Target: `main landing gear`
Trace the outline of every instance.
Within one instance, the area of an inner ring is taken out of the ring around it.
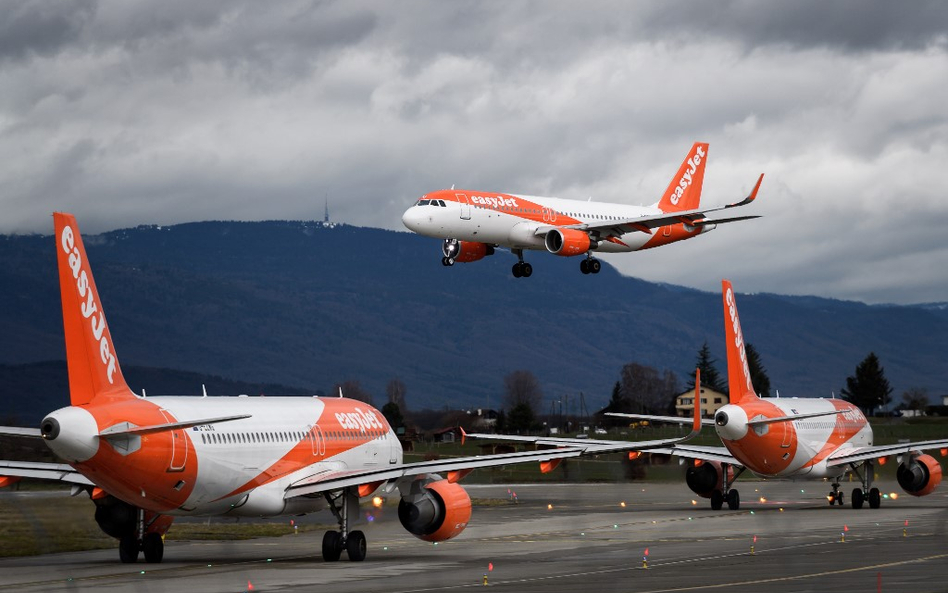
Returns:
[[[712,492],[710,498],[712,510],[721,510],[725,502],[727,503],[729,510],[739,510],[740,506],[740,496],[738,490],[734,489],[730,487],[743,472],[745,468],[741,467],[736,473],[733,478],[729,479],[729,469],[728,464],[722,464],[722,484],[723,488]]]
[[[511,251],[517,256],[519,261],[513,265],[512,269],[513,277],[518,278],[524,277],[525,278],[532,276],[532,265],[523,261],[523,249],[515,249]]]
[[[599,274],[601,267],[601,262],[593,257],[589,254],[587,254],[587,257],[581,261],[580,265],[580,269],[583,274]]]
[[[119,554],[121,563],[134,563],[138,561],[139,554],[143,553],[146,563],[160,563],[163,558],[163,538],[158,532],[145,532],[150,525],[145,524],[145,510],[138,509],[138,517],[135,530],[119,538]],[[160,516],[156,515],[152,522]],[[145,534],[140,537],[141,532]]]
[[[322,554],[325,562],[334,562],[340,559],[342,551],[346,551],[350,561],[361,561],[365,559],[367,546],[365,536],[362,531],[349,531],[349,523],[350,509],[354,509],[354,513],[358,514],[358,493],[352,488],[347,488],[343,490],[324,494],[330,509],[339,523],[340,531],[329,531],[324,534],[322,545]]]
[[[859,478],[863,487],[854,489],[851,496],[852,509],[861,509],[864,503],[868,502],[870,508],[875,509],[881,507],[881,493],[878,488],[871,486],[873,475],[873,465],[871,461],[867,460],[862,463],[862,471],[861,474],[855,463],[850,464],[851,469]]]

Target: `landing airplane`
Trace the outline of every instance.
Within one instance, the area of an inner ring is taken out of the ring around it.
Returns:
[[[437,542],[453,538],[465,529],[471,516],[471,500],[458,482],[473,469],[538,461],[542,472],[552,471],[563,459],[584,455],[583,445],[404,464],[402,446],[381,412],[360,401],[340,397],[147,397],[135,395],[126,384],[75,218],[58,212],[54,220],[71,404],[47,415],[38,429],[0,426],[0,434],[42,439],[64,463],[0,461],[0,488],[26,477],[72,483],[74,496],[86,491],[95,504],[95,518],[102,531],[119,540],[119,558],[124,563],[136,562],[143,551],[146,562],[161,562],[164,553],[163,538],[176,516],[229,516],[268,517],[305,514],[329,507],[339,524],[339,530],[324,533],[321,556],[327,561],[338,561],[344,549],[350,561],[363,561],[367,552],[364,532],[351,529],[359,514],[359,499],[377,492],[399,494],[398,518],[407,531],[424,541]],[[698,434],[701,416],[696,410],[691,436],[639,443],[643,446],[672,446]]]
[[[473,262],[493,254],[496,247],[509,248],[518,258],[511,271],[516,278],[532,276],[532,265],[523,259],[523,250],[545,250],[556,255],[568,257],[586,254],[579,264],[582,274],[599,273],[602,263],[592,256],[594,252],[613,253],[648,249],[691,238],[715,228],[717,224],[753,219],[759,216],[745,216],[707,220],[708,213],[745,205],[755,200],[763,178],[761,174],[749,196],[738,202],[720,207],[700,208],[700,201],[708,149],[708,143],[695,143],[659,201],[648,207],[610,203],[453,189],[436,191],[423,196],[403,214],[402,221],[407,228],[421,235],[442,239],[442,265],[451,266],[458,262]]]
[[[710,500],[711,508],[718,511],[726,502],[730,510],[740,509],[739,491],[731,486],[746,469],[760,478],[833,479],[832,490],[827,497],[829,504],[844,505],[844,494],[840,490],[840,481],[847,471],[852,471],[862,484],[851,492],[851,506],[859,510],[867,501],[870,508],[880,508],[882,497],[879,489],[872,486],[874,461],[893,455],[898,457],[897,481],[904,491],[917,497],[933,493],[942,478],[942,468],[936,459],[923,451],[941,448],[941,456],[948,456],[948,439],[874,446],[872,428],[858,407],[844,400],[808,398],[763,398],[758,396],[752,384],[735,297],[731,283],[723,279],[722,286],[730,403],[719,408],[713,419],[702,419],[702,425],[713,426],[724,447],[697,446],[681,443],[669,447],[629,448],[638,451],[672,455],[696,461],[686,472],[686,483],[693,492]],[[580,441],[575,439],[518,437],[477,434],[470,437],[528,440],[547,446],[571,446]],[[613,416],[683,424],[691,421],[684,418],[634,414],[609,413]],[[622,441],[594,441],[614,450]],[[587,454],[595,452],[595,445],[587,447]]]

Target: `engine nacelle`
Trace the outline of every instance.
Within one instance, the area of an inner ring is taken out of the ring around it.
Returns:
[[[688,467],[686,474],[686,483],[691,490],[696,494],[705,498],[710,498],[711,494],[716,490],[722,490],[723,486],[723,468],[721,463],[717,462],[704,461]],[[730,482],[733,478],[733,468],[728,466],[728,481]]]
[[[921,455],[911,459],[908,463],[902,462],[897,469],[897,481],[904,491],[915,496],[924,496],[934,491],[942,479],[942,469],[938,461],[929,455]]]
[[[546,234],[545,241],[545,246],[550,253],[566,257],[584,254],[598,245],[590,239],[588,234],[582,231],[571,229],[553,229]]]
[[[470,519],[472,510],[470,497],[464,489],[457,484],[442,480],[427,482],[418,479],[412,484],[410,493],[402,498],[398,507],[398,517],[404,528],[420,539],[430,542],[438,542],[450,539],[460,534],[466,527]]]
[[[444,256],[452,259],[457,262],[467,263],[479,260],[494,253],[494,247],[485,243],[464,241],[459,241],[455,239],[445,239],[442,245],[442,251]]]
[[[139,509],[110,495],[95,500],[95,519],[101,530],[109,536],[118,539],[136,534],[138,527],[138,519]],[[175,518],[167,515],[159,515],[151,511],[144,511],[144,523],[146,527],[146,533],[154,532],[163,535],[167,532]]]

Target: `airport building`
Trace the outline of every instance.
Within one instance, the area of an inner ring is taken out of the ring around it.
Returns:
[[[717,410],[724,405],[729,404],[729,396],[709,388],[702,387],[700,390],[702,416],[707,417],[713,417]],[[694,411],[694,390],[690,390],[676,396],[676,414],[681,417],[689,417],[693,415]]]

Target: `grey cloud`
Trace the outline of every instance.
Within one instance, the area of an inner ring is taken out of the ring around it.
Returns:
[[[67,45],[78,39],[84,27],[94,18],[96,11],[96,0],[53,0],[17,1],[5,2],[0,13],[0,59],[22,59],[33,55],[48,56],[57,52]]]

